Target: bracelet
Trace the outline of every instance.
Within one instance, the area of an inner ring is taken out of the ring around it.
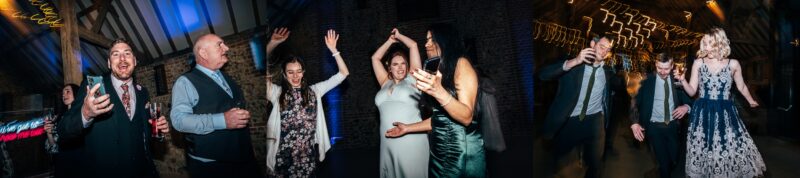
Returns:
[[[340,55],[340,52],[336,51],[338,52],[333,53],[332,56],[334,57]]]
[[[453,97],[451,97],[453,96],[449,97],[447,101],[443,104],[440,105],[443,107],[447,105],[452,101]]]

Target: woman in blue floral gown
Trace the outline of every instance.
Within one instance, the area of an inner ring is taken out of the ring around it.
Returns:
[[[742,77],[742,69],[740,63],[734,59],[726,59],[730,52],[729,41],[721,28],[714,28],[701,39],[699,54],[692,67],[691,78],[690,82],[684,81],[683,73],[677,76],[690,96],[699,95],[692,107],[690,117],[690,122],[687,141],[686,170],[687,177],[754,177],[761,176],[766,168],[762,158],[751,137],[740,118],[731,95],[731,89],[734,85],[748,102],[751,107],[757,107],[758,103],[753,99]]]

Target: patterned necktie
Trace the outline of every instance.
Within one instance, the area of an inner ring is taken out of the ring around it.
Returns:
[[[668,125],[671,119],[671,116],[669,104],[670,93],[669,86],[669,78],[665,78],[667,79],[664,79],[664,86],[663,86],[665,94],[664,92],[664,120],[665,125]]]
[[[123,104],[125,109],[128,116],[129,117],[131,117],[130,97],[129,91],[129,87],[127,83],[125,83],[121,85],[121,89],[123,90],[122,99]]]
[[[585,118],[588,107],[589,102],[595,79],[595,75],[597,70],[599,67],[600,66],[596,67],[592,66],[593,69],[591,74],[584,100],[583,99],[583,104],[579,117],[579,121],[583,121]]]

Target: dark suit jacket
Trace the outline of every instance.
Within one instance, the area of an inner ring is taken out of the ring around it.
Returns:
[[[543,131],[545,138],[551,139],[558,133],[565,124],[570,115],[576,106],[580,95],[580,91],[583,80],[585,64],[574,67],[568,71],[563,71],[563,67],[565,60],[543,67],[539,74],[539,78],[544,81],[554,80],[558,80],[558,89],[554,100],[549,109],[547,114]],[[604,90],[604,99],[603,112],[606,117],[605,126],[608,127],[608,119],[610,115],[613,90],[619,90],[620,87],[624,86],[622,78],[616,76],[612,71],[610,66],[607,64],[602,68],[605,73],[606,83],[606,87]]]
[[[71,109],[66,112],[57,127],[61,139],[83,139],[83,158],[80,164],[83,170],[80,171],[84,177],[158,177],[152,158],[149,146],[149,142],[151,138],[150,125],[147,121],[149,115],[144,105],[150,100],[146,88],[140,87],[135,83],[130,90],[136,94],[136,105],[132,121],[128,118],[121,100],[112,84],[110,74],[105,74],[103,82],[106,93],[110,95],[111,102],[115,107],[107,113],[95,117],[89,127],[83,129],[81,110],[86,93],[87,83],[83,81]],[[136,134],[142,134],[143,140],[132,140],[130,136]],[[124,132],[124,128],[141,129],[141,133],[137,131]],[[129,124],[129,127],[121,127],[120,124]]]
[[[638,123],[647,130],[650,124],[650,119],[652,116],[653,105],[655,94],[656,77],[659,77],[654,73],[649,73],[646,78],[641,82],[641,86],[638,91],[631,106],[631,116],[630,118],[633,123]],[[672,97],[676,107],[686,104],[691,106],[692,101],[682,88],[678,87],[673,82],[672,89]]]

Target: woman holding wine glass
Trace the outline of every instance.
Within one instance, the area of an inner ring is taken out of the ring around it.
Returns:
[[[60,113],[54,114],[51,112],[46,115],[44,129],[47,135],[47,138],[45,142],[45,150],[52,155],[54,167],[54,177],[74,177],[78,175],[80,170],[76,164],[80,159],[79,147],[82,146],[80,140],[67,140],[59,139],[59,135],[56,131],[56,125],[63,115],[63,113],[70,109],[75,100],[74,96],[74,92],[78,91],[79,86],[72,84],[66,84],[62,89],[62,100],[65,109],[58,111]]]
[[[765,164],[745,125],[740,118],[739,113],[733,102],[732,89],[736,88],[753,108],[759,106],[758,102],[752,97],[742,76],[743,71],[741,65],[737,60],[727,58],[731,53],[728,39],[724,31],[720,28],[714,28],[704,35],[700,43],[700,48],[697,53],[698,57],[693,63],[690,80],[685,80],[683,72],[675,76],[682,84],[684,89],[689,96],[699,95],[696,101],[694,101],[690,115],[690,124],[688,130],[686,162],[686,177],[757,177],[762,176],[766,168]]]

